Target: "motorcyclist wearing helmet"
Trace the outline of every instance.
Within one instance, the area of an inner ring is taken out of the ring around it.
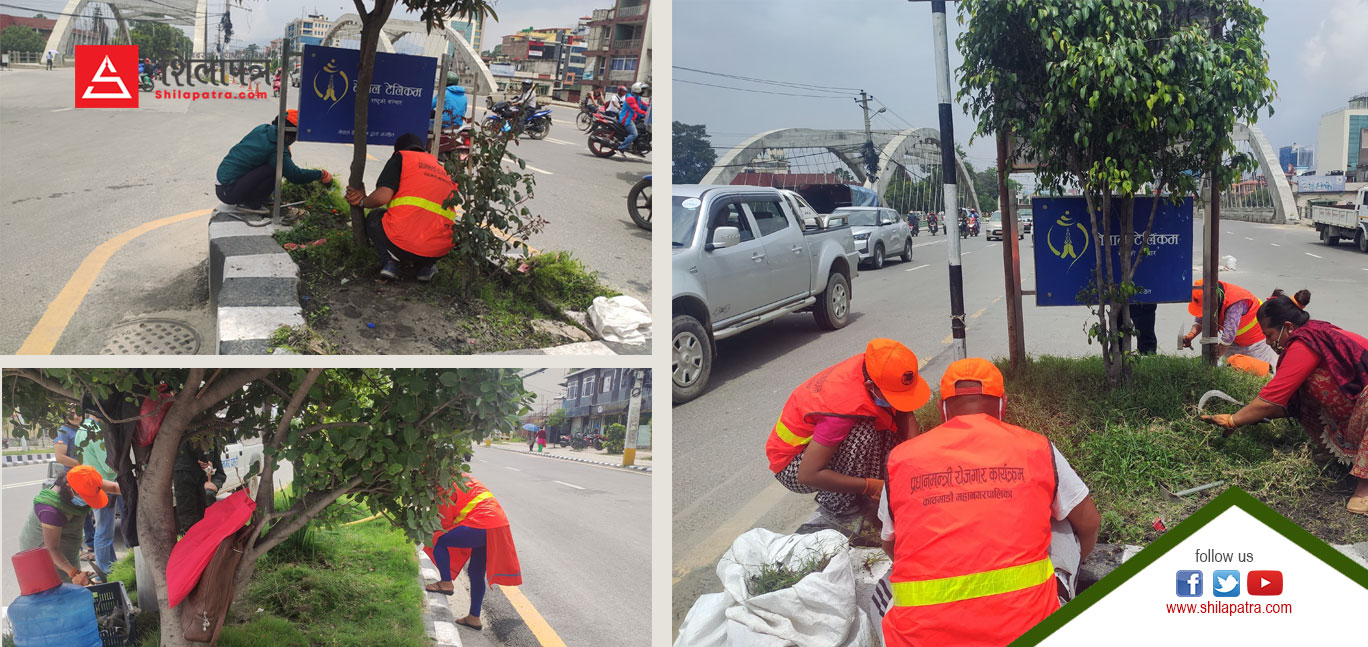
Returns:
[[[512,104],[520,109],[519,131],[521,128],[521,124],[525,124],[537,107],[537,98],[534,83],[530,80],[523,80],[521,85],[522,91],[518,97],[513,100]]]
[[[619,117],[619,122],[623,124],[628,131],[628,135],[624,140],[618,150],[625,152],[629,150],[632,144],[638,138],[638,133],[636,121],[645,117],[650,106],[638,96],[646,87],[644,83],[638,82],[632,86],[630,91],[625,93],[622,110]]]
[[[459,82],[459,76],[454,72],[449,72],[446,79],[445,97],[443,106],[442,129],[449,129],[458,128],[462,124],[468,109],[468,101],[464,89]],[[432,102],[432,110],[435,114],[437,100],[435,95]]]

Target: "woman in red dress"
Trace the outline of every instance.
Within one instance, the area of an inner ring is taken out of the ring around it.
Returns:
[[[1228,433],[1239,426],[1254,424],[1265,418],[1292,417],[1298,420],[1314,442],[1322,444],[1343,463],[1351,466],[1350,474],[1358,480],[1346,507],[1351,513],[1368,515],[1368,338],[1312,318],[1305,310],[1312,294],[1303,289],[1291,297],[1276,289],[1273,294],[1257,311],[1258,322],[1269,344],[1279,355],[1275,377],[1259,392],[1259,397],[1236,413],[1202,416],[1204,420],[1226,428]]]

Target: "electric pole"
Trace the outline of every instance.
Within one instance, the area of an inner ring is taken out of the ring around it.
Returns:
[[[953,219],[958,227],[957,174],[954,145],[946,19],[946,4],[944,0],[932,0],[934,46],[937,69],[937,83],[942,175],[944,186],[944,212],[941,220],[946,223],[947,233],[950,240],[948,247],[952,329],[954,354],[957,360],[967,358],[967,351],[960,243],[958,232],[949,230],[949,223]]]
[[[860,90],[860,98],[854,101],[862,106],[864,117],[864,129],[866,137],[865,143],[862,149],[862,156],[866,172],[866,180],[865,185],[872,187],[878,172],[878,159],[872,139],[871,122],[871,115],[869,109],[870,98],[865,91]],[[886,108],[881,108],[873,114],[885,112]]]
[[[646,369],[635,369],[633,373],[633,382],[631,388],[624,441],[623,460],[622,466],[630,466],[634,464],[637,444],[638,434],[645,379]]]

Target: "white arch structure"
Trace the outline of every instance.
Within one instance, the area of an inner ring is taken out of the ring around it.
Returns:
[[[1293,193],[1278,159],[1277,154],[1261,130],[1256,125],[1237,122],[1232,132],[1232,138],[1236,141],[1248,142],[1268,183],[1269,193],[1272,198],[1274,215],[1273,223],[1283,224],[1299,218]]]
[[[873,133],[873,139],[881,161],[878,176],[871,183],[858,157],[848,154],[863,145],[865,138],[864,131],[848,130],[825,130],[798,128],[775,129],[758,134],[740,143],[721,156],[700,182],[704,184],[730,184],[744,167],[768,149],[779,148],[825,148],[845,164],[861,184],[875,190],[881,199],[892,179],[900,173],[905,173],[903,160],[910,155],[917,155],[936,165],[940,165],[939,130],[927,128],[908,129],[895,134]],[[968,174],[961,158],[956,154],[957,182],[967,196],[968,203],[964,207],[979,208],[972,177]]]
[[[105,0],[98,3],[109,6],[120,33],[128,34],[128,21],[151,21],[180,26],[194,26],[194,52],[205,52],[204,34],[208,0]],[[65,54],[78,19],[92,0],[69,0],[58,15],[53,29],[49,36],[45,50],[52,49]]]
[[[459,32],[448,25],[441,30],[429,31],[427,25],[420,21],[392,19],[383,24],[379,38],[379,52],[395,53],[393,42],[408,34],[420,34],[424,35],[422,55],[438,58],[446,52],[448,44],[453,45],[454,57],[452,69],[458,73],[469,95],[492,94],[497,87],[495,79],[479,55]],[[322,44],[336,47],[344,37],[358,39],[362,24],[358,14],[350,13],[338,18],[322,39]]]

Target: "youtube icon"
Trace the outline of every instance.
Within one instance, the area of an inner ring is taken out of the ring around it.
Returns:
[[[1283,591],[1283,577],[1281,571],[1270,570],[1249,571],[1246,580],[1246,592],[1252,596],[1274,596],[1281,595]]]

